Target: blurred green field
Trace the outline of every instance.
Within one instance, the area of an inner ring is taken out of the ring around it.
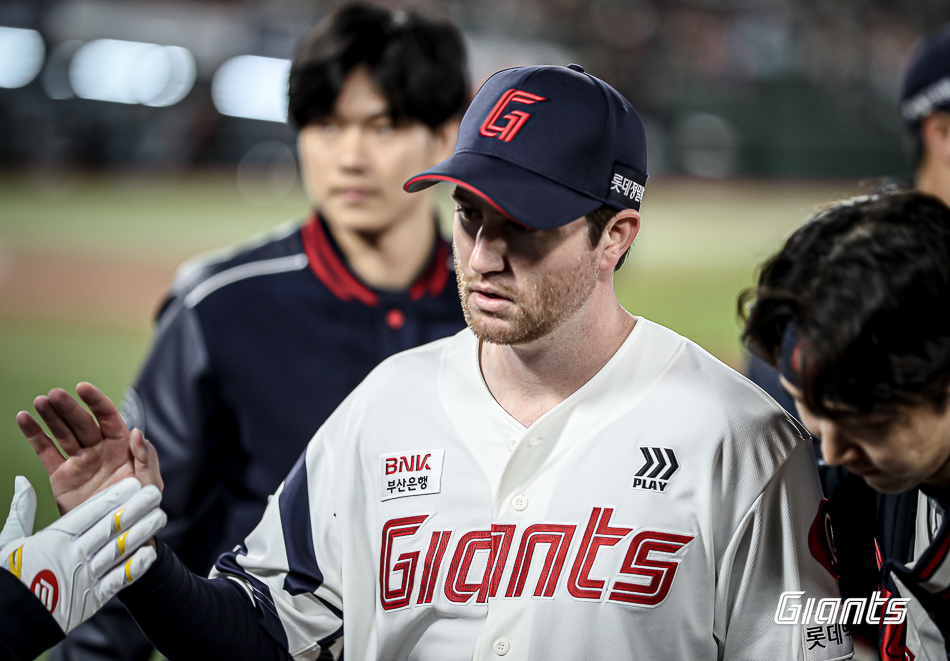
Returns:
[[[228,245],[305,213],[308,203],[299,188],[281,201],[265,205],[249,203],[228,172],[155,177],[132,173],[121,177],[0,175],[0,506],[5,513],[17,472],[29,476],[40,493],[39,525],[45,525],[57,516],[43,470],[16,428],[15,412],[30,407],[33,397],[57,385],[69,388],[81,380],[92,380],[113,398],[120,398],[146,349],[153,311],[177,264],[191,255]],[[644,226],[627,263],[617,276],[617,292],[626,308],[685,334],[734,367],[741,364],[735,308],[737,293],[752,283],[755,269],[819,204],[856,192],[855,182],[727,183],[651,180],[642,210]]]

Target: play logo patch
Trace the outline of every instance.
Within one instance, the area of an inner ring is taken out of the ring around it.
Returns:
[[[631,485],[633,489],[662,493],[666,491],[669,481],[678,470],[679,466],[674,451],[670,448],[647,446],[640,446],[640,450],[644,457],[644,463],[634,476]]]

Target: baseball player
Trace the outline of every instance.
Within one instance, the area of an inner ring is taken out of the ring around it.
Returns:
[[[925,528],[923,521],[936,504],[915,488],[897,493],[881,494],[867,485],[860,475],[853,475],[846,466],[830,466],[821,461],[819,470],[824,492],[830,501],[829,509],[837,534],[837,550],[841,559],[840,586],[843,597],[864,597],[879,588],[879,555],[905,563],[911,562],[915,556],[915,530]],[[910,60],[904,76],[901,97],[901,111],[913,146],[914,188],[950,203],[950,26],[946,26],[921,42]],[[762,387],[788,410],[796,413],[795,403],[780,383],[778,372],[766,362],[751,355],[747,371],[749,378]],[[880,647],[881,627],[865,623],[852,627],[852,634],[875,647]]]
[[[33,529],[37,501],[34,489],[25,477],[17,476],[10,511],[0,537],[0,659],[16,661],[32,659],[59,641],[123,588],[138,579],[156,559],[153,547],[144,544],[157,533],[165,522],[165,515],[158,507],[162,495],[154,485],[144,487],[134,478],[127,478],[77,506],[53,524],[34,534]]]
[[[869,551],[876,551],[881,583],[865,586],[868,594],[877,589],[891,599],[910,598],[906,623],[880,623],[880,651],[882,659],[947,659],[946,641],[950,640],[950,609],[945,600],[950,585],[947,563],[950,529],[942,514],[950,502],[950,411],[947,405],[950,379],[950,328],[940,312],[950,301],[950,210],[936,197],[909,191],[848,200],[824,211],[792,235],[781,251],[764,264],[743,337],[753,351],[780,369],[784,386],[794,397],[802,420],[820,440],[826,464],[845,468],[883,494],[878,507],[879,529],[890,533],[868,541]],[[893,494],[911,493],[916,501],[916,486],[922,494],[915,522],[889,500]],[[902,555],[889,555],[889,544],[898,541],[910,547],[910,562]],[[853,559],[839,554],[842,567]]]
[[[613,274],[638,233],[647,168],[645,132],[634,108],[609,85],[572,65],[516,68],[499,72],[485,83],[464,116],[454,156],[406,182],[412,192],[443,180],[455,184],[454,239],[457,281],[469,328],[453,336],[394,356],[375,369],[320,428],[243,545],[220,558],[210,580],[192,577],[161,542],[155,567],[122,598],[149,636],[165,654],[312,659],[326,653],[351,659],[569,659],[596,658],[706,659],[841,659],[851,657],[851,640],[839,624],[812,616],[815,600],[837,596],[812,449],[803,429],[762,392],[692,342],[621,307],[613,291]],[[82,408],[59,390],[55,412],[45,408],[52,429],[72,429],[92,453],[103,443],[92,426],[73,423]],[[782,593],[792,593],[813,605],[776,622]],[[28,414],[17,420],[36,449],[52,443]]]
[[[934,195],[950,205],[950,23],[921,42],[915,51],[905,73],[901,97],[901,112],[914,145],[915,187],[919,190]]]
[[[263,514],[267,496],[274,492],[316,430],[345,397],[381,360],[399,351],[457,332],[465,324],[453,285],[449,243],[439,236],[432,197],[411,196],[401,189],[406,178],[450,155],[469,94],[463,43],[456,28],[415,15],[357,4],[343,6],[305,37],[294,55],[289,82],[289,115],[297,129],[303,179],[317,206],[309,218],[226,253],[194,260],[181,269],[159,313],[150,351],[124,402],[123,413],[130,428],[140,428],[154,444],[165,468],[164,504],[170,520],[161,537],[191,569],[205,576],[216,558],[246,536]],[[54,653],[53,659],[147,659],[152,649],[118,603],[80,630]]]

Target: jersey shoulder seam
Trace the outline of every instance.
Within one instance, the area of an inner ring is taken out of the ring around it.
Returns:
[[[308,259],[304,252],[287,256],[261,260],[238,265],[215,274],[194,286],[184,297],[184,305],[188,308],[193,308],[209,295],[226,286],[250,278],[300,270],[308,265]]]
[[[238,264],[261,259],[260,255],[270,252],[272,256],[283,254],[302,252],[302,245],[292,246],[293,236],[299,232],[301,225],[300,220],[289,220],[274,228],[260,232],[234,244],[200,253],[185,260],[176,270],[172,286],[181,295],[188,292],[195,286],[216,273]]]

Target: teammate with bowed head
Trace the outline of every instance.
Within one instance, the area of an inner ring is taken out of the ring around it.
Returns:
[[[915,185],[917,189],[935,196],[950,204],[950,23],[927,37],[917,46],[905,72],[901,95],[901,112],[913,143],[913,154],[915,170]]]
[[[920,549],[915,549],[914,539],[924,539],[923,529],[931,528],[925,536],[932,540],[937,528],[923,523],[939,505],[915,488],[882,494],[869,487],[862,477],[851,472],[846,465],[824,465],[819,468],[824,491],[830,502],[829,508],[837,536],[838,550],[841,561],[840,586],[843,597],[865,597],[880,587],[880,556],[904,563],[912,562]],[[900,99],[901,112],[911,141],[915,189],[950,203],[950,25],[946,25],[922,40],[915,50],[905,70]],[[796,411],[795,403],[779,382],[779,374],[773,367],[753,355],[748,362],[748,376],[792,412]],[[880,627],[876,625],[859,625],[851,628],[855,638],[879,647]],[[914,259],[914,255],[902,255],[907,259]]]
[[[794,397],[801,419],[819,440],[827,465],[844,467],[887,496],[918,487],[922,493],[916,525],[905,526],[904,542],[911,545],[912,561],[887,556],[887,547],[878,543],[878,565],[883,569],[881,593],[910,600],[906,624],[880,627],[882,659],[946,659],[950,628],[948,553],[950,526],[943,515],[950,502],[950,327],[945,311],[950,305],[950,210],[937,198],[911,191],[850,199],[818,214],[790,237],[783,248],[763,266],[743,336],[751,350],[780,370],[783,385]],[[902,529],[893,507],[881,515],[884,527]]]
[[[294,55],[289,80],[289,116],[296,129],[304,183],[315,205],[311,216],[228,252],[194,259],[180,270],[158,317],[150,351],[122,406],[127,425],[141,429],[155,446],[167,476],[164,500],[170,522],[161,536],[191,570],[206,576],[216,558],[249,533],[263,513],[267,501],[324,420],[380,361],[394,353],[456,332],[465,325],[452,281],[450,244],[439,235],[433,196],[413,196],[401,190],[406,178],[444,159],[453,151],[459,120],[470,96],[462,36],[454,26],[409,12],[398,13],[364,4],[345,4],[304,36]],[[73,635],[53,653],[53,661],[147,660],[153,651],[119,603],[112,605]]]
[[[762,392],[684,337],[624,310],[614,294],[613,278],[638,232],[647,165],[644,129],[633,106],[610,86],[573,65],[515,68],[497,73],[484,84],[463,119],[454,155],[405,183],[410,192],[443,181],[455,184],[454,246],[458,287],[469,328],[454,336],[393,356],[373,371],[320,428],[244,543],[219,559],[209,580],[190,575],[162,542],[153,568],[121,598],[159,649],[168,655],[239,658],[315,658],[325,653],[350,659],[495,659],[642,658],[662,659],[847,658],[851,639],[834,623],[819,623],[820,645],[811,644],[808,619],[778,625],[773,618],[782,592],[794,591],[814,599],[838,596],[825,535],[814,459],[807,434]],[[18,422],[36,449],[51,442],[24,412]],[[62,398],[52,428],[69,427],[80,405]],[[86,426],[83,447],[98,447],[103,441]],[[103,480],[115,467],[98,464],[93,480]]]

